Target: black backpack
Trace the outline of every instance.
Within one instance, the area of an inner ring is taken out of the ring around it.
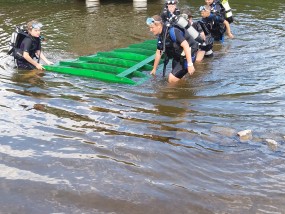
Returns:
[[[10,47],[7,54],[13,56],[15,60],[16,59],[23,59],[23,52],[20,48],[20,46],[25,37],[29,37],[29,36],[26,30],[24,30],[23,26],[16,26],[15,32],[12,33],[10,43]]]

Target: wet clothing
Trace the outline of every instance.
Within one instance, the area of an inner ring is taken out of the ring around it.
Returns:
[[[201,26],[201,23],[197,21],[195,22],[193,22],[192,25],[197,31],[198,32],[200,33],[204,31],[203,30]]]
[[[35,57],[36,57],[35,53],[39,50],[41,50],[41,43],[39,38],[32,37],[31,35],[30,35],[23,39],[23,40],[20,45],[20,47],[21,51],[26,52],[28,52],[30,57],[33,59]],[[27,70],[31,70],[36,68],[35,66],[30,63],[25,59],[23,57],[19,59],[17,59],[17,64],[18,68]]]
[[[206,26],[208,30],[209,30],[215,41],[223,41],[224,39],[224,33],[226,32],[226,28],[224,24],[225,19],[220,16],[212,14],[210,14],[210,16],[206,18],[202,18],[202,20],[201,20]]]
[[[173,59],[172,62],[172,72],[171,72],[175,77],[180,79],[188,73],[187,60],[185,59],[182,60],[184,61],[177,60]]]
[[[185,55],[186,54],[182,55],[183,51],[183,49],[180,44],[186,40],[191,48],[191,52],[192,62],[194,62],[196,57],[196,55],[198,48],[198,44],[190,35],[186,29],[179,28],[178,26],[168,27],[164,26],[161,34],[159,35],[157,45],[157,49],[162,51],[164,50],[167,58],[169,59],[173,59],[172,64],[172,72],[171,72],[174,76],[178,78],[182,78],[188,72],[187,61]]]
[[[226,19],[226,15],[224,7],[222,5],[219,0],[216,0],[210,5],[211,9],[211,13],[214,13],[212,14],[217,15],[225,19]]]
[[[169,22],[171,17],[174,15],[175,16],[176,16],[180,15],[180,11],[177,7],[175,10],[173,14],[168,10],[167,5],[163,10],[161,14],[161,16],[163,23]]]
[[[199,45],[199,49],[206,52],[212,49],[213,47],[214,38],[212,37],[211,33],[207,27],[204,22],[200,21],[195,21],[197,22],[193,22],[192,25],[197,31],[197,32],[202,33],[202,31],[205,35],[205,39],[204,43],[200,44]]]
[[[214,0],[214,2],[210,5],[211,9],[211,14],[212,14],[219,17],[223,20],[226,20],[226,13],[224,8],[219,0]],[[213,31],[211,30],[212,33],[215,40],[216,41],[224,41],[224,34],[226,30],[226,28],[222,20],[222,23],[216,24]]]

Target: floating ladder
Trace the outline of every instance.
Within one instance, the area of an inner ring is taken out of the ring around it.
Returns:
[[[98,52],[96,55],[82,56],[75,60],[61,61],[54,65],[45,65],[44,67],[47,71],[51,71],[56,72],[67,74],[92,78],[103,81],[108,82],[124,84],[136,85],[140,84],[149,78],[149,76],[141,72],[144,71],[150,71],[152,68],[152,62],[154,61],[156,48],[156,40],[148,40],[137,44],[133,44],[125,48],[116,49],[108,52]]]

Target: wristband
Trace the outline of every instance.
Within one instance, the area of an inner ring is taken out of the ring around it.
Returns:
[[[193,65],[192,61],[191,63],[187,63],[187,67],[192,67]]]

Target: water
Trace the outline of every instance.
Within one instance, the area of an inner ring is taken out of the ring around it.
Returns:
[[[284,213],[285,173],[284,149],[285,121],[283,108],[285,104],[284,87],[285,54],[284,13],[285,6],[281,0],[252,2],[231,0],[236,22],[231,26],[236,39],[227,41],[222,45],[215,45],[215,56],[196,66],[195,74],[177,87],[169,86],[160,73],[138,87],[105,83],[96,80],[48,72],[43,73],[19,71],[13,68],[13,62],[6,54],[9,37],[15,26],[37,17],[45,26],[42,33],[48,41],[43,45],[46,56],[54,62],[125,46],[153,38],[145,25],[145,18],[159,12],[164,1],[150,1],[146,4],[138,1],[83,1],[61,0],[6,1],[2,0],[0,10],[0,148],[0,182],[1,188],[0,213],[190,213]],[[241,142],[236,133],[246,129],[253,130],[253,139]],[[197,9],[203,2],[190,1],[191,8],[197,19]],[[277,150],[266,145],[266,139],[272,139],[278,142]],[[181,0],[180,7],[188,3]]]

